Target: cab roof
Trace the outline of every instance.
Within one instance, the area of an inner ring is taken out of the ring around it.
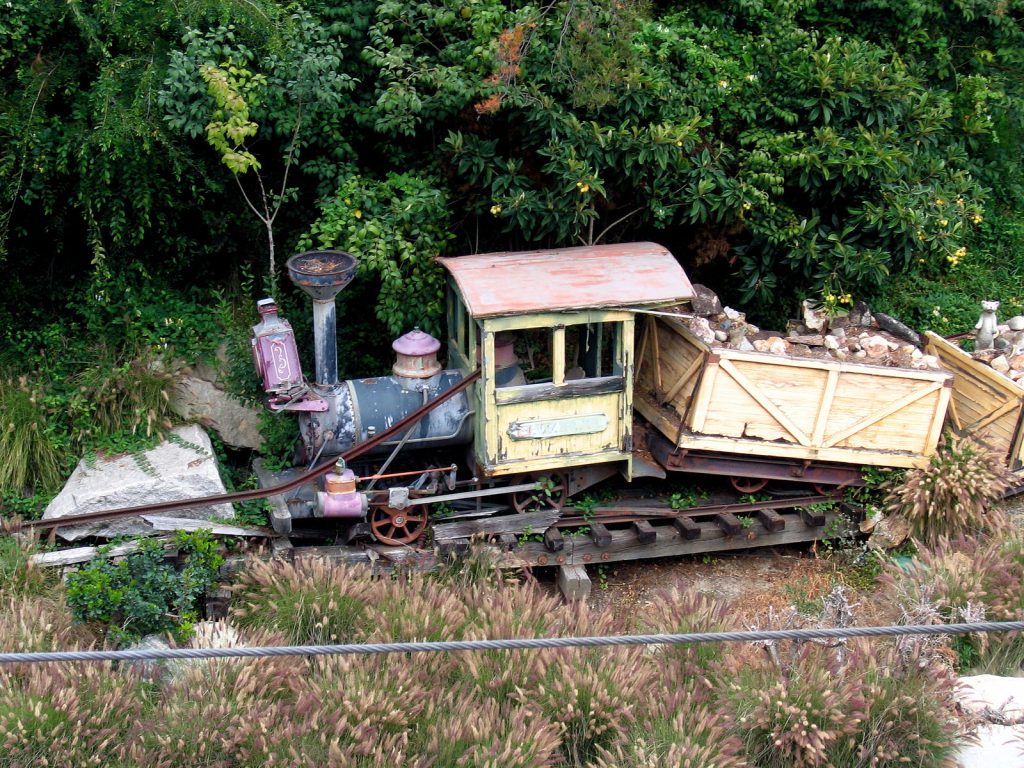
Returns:
[[[648,242],[530,251],[490,253],[437,259],[453,277],[470,315],[479,318],[592,308],[626,307],[675,303],[693,298],[692,285],[673,255],[662,246]]]

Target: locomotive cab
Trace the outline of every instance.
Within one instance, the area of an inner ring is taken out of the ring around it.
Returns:
[[[618,462],[627,478],[631,473],[635,310],[677,303],[693,297],[692,288],[679,264],[667,249],[649,242],[514,253],[480,254],[439,260],[449,273],[448,320],[449,365],[467,374],[480,368],[482,377],[476,385],[474,456],[480,472],[489,477],[527,474]],[[524,374],[522,357],[536,353],[536,358]]]

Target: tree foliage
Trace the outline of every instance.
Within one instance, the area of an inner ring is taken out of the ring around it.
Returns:
[[[791,296],[819,292],[872,297],[903,278],[952,283],[981,264],[993,240],[977,233],[986,219],[1020,217],[1023,173],[1016,147],[1023,135],[1024,35],[1020,0],[950,3],[928,0],[894,4],[868,0],[744,0],[734,4],[577,0],[511,6],[497,0],[363,0],[348,4],[311,0],[304,6],[257,2],[32,2],[13,0],[0,24],[0,138],[0,251],[17,274],[8,289],[25,295],[42,274],[88,278],[101,248],[106,269],[118,277],[132,261],[181,284],[203,277],[221,281],[241,264],[257,264],[275,282],[256,239],[262,235],[270,251],[331,244],[363,255],[362,280],[380,287],[375,316],[392,330],[439,321],[437,254],[647,238],[665,241],[694,273],[708,272],[728,296],[770,311]],[[1008,257],[1020,259],[1018,237]]]

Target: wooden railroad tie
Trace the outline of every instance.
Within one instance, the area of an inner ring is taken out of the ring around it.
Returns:
[[[610,545],[612,540],[612,535],[608,528],[603,524],[595,521],[590,524],[590,536],[596,546],[601,547],[606,547]]]
[[[564,539],[558,528],[551,526],[544,531],[543,538],[543,543],[548,552],[561,552],[564,548]]]
[[[701,529],[699,525],[691,519],[687,517],[678,517],[673,520],[673,525],[684,540],[690,541],[699,539],[701,535]]]
[[[801,517],[806,525],[813,527],[821,527],[825,525],[826,521],[826,516],[825,512],[818,510],[814,510],[806,508],[801,508],[800,513]]]
[[[739,535],[743,527],[741,522],[734,514],[727,512],[722,512],[714,516],[714,521],[723,531],[728,536],[734,536]]]
[[[647,544],[654,543],[657,538],[656,531],[650,523],[644,520],[634,521],[632,525],[634,531],[640,544]]]
[[[767,532],[777,532],[785,530],[785,519],[774,510],[770,509],[757,510],[757,515],[760,522]]]

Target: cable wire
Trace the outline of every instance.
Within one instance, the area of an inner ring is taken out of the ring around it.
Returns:
[[[524,650],[648,645],[679,645],[718,642],[758,642],[788,640],[814,640],[925,635],[947,635],[992,632],[1024,631],[1024,621],[952,624],[832,628],[690,633],[521,639],[377,643],[359,644],[214,648],[199,648],[0,653],[0,664],[23,663],[98,661],[142,661],[164,659],[250,658],[292,656],[360,655],[399,653],[450,652],[493,650]]]

